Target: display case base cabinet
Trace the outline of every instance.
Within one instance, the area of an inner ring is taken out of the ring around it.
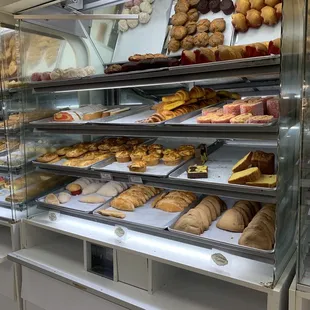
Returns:
[[[17,301],[7,297],[3,295],[0,295],[0,309],[3,310],[21,310]],[[1,280],[2,282],[2,279]]]

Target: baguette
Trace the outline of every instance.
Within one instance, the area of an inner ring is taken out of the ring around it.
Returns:
[[[247,184],[248,185],[252,185],[246,183],[252,183],[256,181],[261,177],[261,173],[259,169],[256,167],[253,168],[250,168],[239,172],[233,173],[231,177],[229,178],[228,183],[233,184],[238,184],[243,185]]]

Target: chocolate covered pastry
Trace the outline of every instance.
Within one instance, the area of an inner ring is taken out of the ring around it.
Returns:
[[[198,7],[196,7],[199,12],[203,14],[208,14],[206,13],[210,12],[209,4],[209,0],[200,0],[200,1],[197,6]]]
[[[209,9],[214,13],[216,13],[220,11],[220,5],[221,1],[219,0],[210,0],[209,5]]]
[[[235,7],[232,1],[233,0],[222,0],[221,5],[220,3],[220,8],[223,12],[225,15],[229,15],[233,13],[235,9]]]

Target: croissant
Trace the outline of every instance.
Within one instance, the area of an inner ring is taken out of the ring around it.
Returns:
[[[205,94],[203,88],[199,87],[200,86],[196,86],[191,89],[189,94],[191,99],[196,99],[204,97]]]
[[[176,92],[176,95],[179,96],[180,100],[186,101],[190,99],[190,96],[188,91],[182,90],[180,90]]]
[[[258,28],[262,25],[263,19],[261,16],[261,12],[255,9],[251,9],[247,12],[246,17],[246,19],[248,23],[249,26],[253,28]]]
[[[276,14],[276,12],[274,8],[269,6],[265,6],[261,11],[261,16],[263,19],[264,24],[271,25],[269,26],[277,24],[278,20]]]
[[[250,4],[249,0],[238,0],[236,6],[236,12],[239,13],[243,13],[241,14],[246,15],[247,11],[250,10],[251,5]]]
[[[232,23],[236,30],[242,32],[246,32],[248,29],[247,21],[245,16],[244,15],[240,13],[237,13],[232,15]]]

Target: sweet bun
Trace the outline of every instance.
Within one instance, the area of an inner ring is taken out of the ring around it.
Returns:
[[[251,9],[259,10],[260,11],[265,5],[264,0],[248,0],[250,1]]]
[[[197,23],[195,22],[187,22],[185,25],[185,26],[187,30],[188,35],[195,34],[197,30]]]
[[[168,50],[171,52],[176,52],[180,49],[181,45],[181,42],[178,40],[174,38],[171,38],[171,39],[168,44]]]
[[[189,10],[190,6],[188,2],[186,1],[188,0],[178,0],[177,4],[175,5],[175,9],[174,7],[176,13],[181,12],[187,13]]]
[[[195,46],[194,41],[194,37],[190,35],[187,36],[183,39],[181,43],[181,47],[185,50],[190,50]]]
[[[188,15],[186,13],[180,12],[175,14],[174,14],[171,19],[171,24],[174,26],[183,26],[188,20]]]
[[[188,20],[191,21],[197,22],[199,18],[199,14],[197,10],[198,9],[193,8],[191,9],[187,12]]]
[[[258,28],[262,25],[263,19],[261,16],[261,12],[255,9],[251,9],[247,12],[246,17],[246,19],[248,23],[249,26],[253,28]]]
[[[202,33],[197,33],[194,37],[194,43],[196,47],[206,47],[208,45],[209,41],[209,37],[208,33],[204,32],[200,32]]]
[[[95,204],[104,203],[106,201],[104,197],[100,195],[96,194],[92,194],[90,195],[81,197],[79,200],[79,201],[84,203]]]
[[[246,15],[247,11],[250,10],[251,6],[250,2],[248,1],[250,0],[238,0],[236,4],[236,12],[238,13],[242,13],[240,14]]]
[[[274,25],[278,23],[278,19],[276,14],[276,10],[272,7],[268,6],[265,6],[261,11],[261,16],[263,19],[263,23],[268,25],[270,26]]]
[[[280,4],[275,5],[275,7],[274,7],[276,11],[277,18],[280,20],[282,17],[282,3],[278,3]]]
[[[82,194],[85,195],[92,194],[96,192],[102,187],[102,183],[91,183],[82,190]]]
[[[244,32],[248,31],[248,27],[246,17],[241,13],[237,13],[232,15],[232,23],[236,30],[240,32]]]
[[[209,29],[211,23],[210,22],[208,19],[201,19],[203,20],[199,20],[197,24],[197,32],[201,33],[202,32],[207,32]]]
[[[174,26],[171,31],[171,37],[176,39],[177,40],[182,40],[187,35],[187,31],[186,27],[182,26]]]
[[[266,0],[264,1],[266,6],[275,7],[275,5],[279,4],[281,1],[282,0]]]
[[[219,32],[216,32],[210,36],[209,41],[209,45],[213,47],[215,47],[223,44],[224,42],[224,37],[223,33]]]
[[[65,192],[61,192],[60,194],[59,192],[58,199],[61,204],[68,203],[66,202],[70,201],[71,197],[72,197],[69,193]]]
[[[60,203],[60,202],[55,194],[48,194],[45,198],[44,200],[45,202],[46,203],[54,205],[59,205]]]
[[[224,19],[222,18],[216,18],[218,19],[214,19],[211,23],[209,28],[210,32],[224,32],[226,28],[226,23]]]

